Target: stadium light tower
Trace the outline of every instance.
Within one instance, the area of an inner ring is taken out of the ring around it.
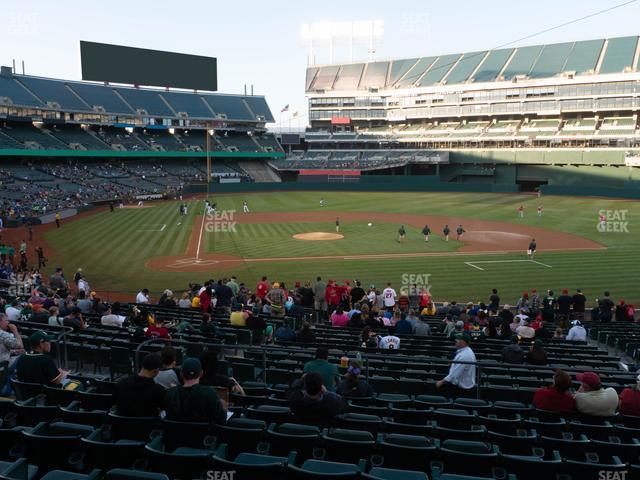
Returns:
[[[350,62],[353,62],[354,56],[354,45],[358,43],[363,44],[368,44],[368,49],[369,61],[372,61],[375,50],[376,41],[382,38],[384,31],[384,22],[381,20],[368,20],[364,21],[323,22],[309,23],[301,24],[301,37],[303,41],[309,49],[308,58],[308,65],[315,65],[315,60],[314,49],[320,46],[328,46],[329,50],[329,63],[333,63],[334,59],[334,48],[336,42],[346,40],[349,42]]]

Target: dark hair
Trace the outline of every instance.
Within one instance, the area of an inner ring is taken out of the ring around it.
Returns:
[[[84,290],[80,290],[78,293],[78,298],[81,299],[85,299],[86,295],[86,294]]]
[[[363,342],[367,342],[368,339],[371,331],[371,327],[369,326],[365,326],[362,330],[360,336],[361,334],[361,341]]]
[[[321,346],[316,349],[315,358],[318,359],[328,359],[328,350],[325,346]]]
[[[162,361],[163,365],[167,366],[171,364],[176,361],[177,355],[176,349],[170,346],[166,346],[161,349],[160,354]]]
[[[492,293],[495,294],[497,294],[498,290],[497,292],[497,289],[493,288],[495,289],[492,289]]]
[[[156,352],[157,353],[150,353],[145,356],[142,363],[142,369],[149,371],[155,370],[159,370],[163,365],[163,363],[160,354]]]
[[[311,396],[317,395],[321,392],[323,384],[322,376],[316,372],[310,372],[305,374],[304,381],[304,388],[307,394]]]
[[[552,387],[562,393],[567,392],[571,388],[572,384],[572,380],[569,374],[559,368],[554,375],[553,383]]]
[[[349,364],[349,368],[346,375],[346,379],[347,385],[349,389],[355,389],[359,382],[359,373],[361,368],[359,363],[355,361],[351,361]],[[355,369],[358,373],[354,372]]]
[[[203,371],[203,377],[205,377],[216,374],[218,369],[219,363],[218,358],[218,354],[215,350],[207,349],[200,355],[199,359],[202,365]]]

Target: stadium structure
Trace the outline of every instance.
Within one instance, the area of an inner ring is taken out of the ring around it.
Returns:
[[[637,180],[635,148],[639,147],[638,120],[640,77],[638,70],[639,44],[636,36],[449,54],[374,62],[309,66],[306,72],[306,94],[308,98],[310,128],[304,133],[308,151],[293,153],[287,160],[274,162],[279,169],[302,178],[308,174],[317,179],[318,169],[335,170],[330,178],[357,180],[358,174],[422,174],[444,183],[492,184],[496,189],[531,190],[546,185],[548,191],[573,185],[631,189]]]
[[[190,183],[206,183],[208,156],[215,159],[211,172],[212,181],[223,183],[279,180],[263,160],[284,155],[273,134],[267,132],[265,125],[274,120],[264,96],[238,95],[146,88],[54,79],[15,74],[10,67],[2,67],[0,75],[0,155],[5,179],[0,198],[10,202],[24,197],[41,213],[93,202],[128,197],[161,195]],[[43,202],[41,191],[47,192],[47,201]]]

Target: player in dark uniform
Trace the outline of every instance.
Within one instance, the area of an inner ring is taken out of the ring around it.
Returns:
[[[429,240],[429,236],[431,232],[431,231],[428,225],[424,225],[426,226],[422,229],[422,233],[424,236],[425,242],[428,242]]]
[[[443,232],[445,239],[445,241],[448,241],[449,239],[450,229],[448,225],[445,225],[444,230],[443,228]]]
[[[530,260],[531,258],[531,261],[534,257],[537,246],[535,239],[532,239],[528,247],[527,253]]]
[[[462,226],[463,225],[459,225],[457,229],[456,228],[457,237],[457,241],[460,241],[462,237],[463,233],[465,233],[465,231]]]
[[[399,228],[398,233],[398,242],[402,243],[404,240],[406,233],[406,231],[403,225]]]

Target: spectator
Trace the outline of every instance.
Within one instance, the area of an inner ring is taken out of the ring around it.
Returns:
[[[114,404],[116,405],[118,414],[123,416],[154,417],[158,416],[163,406],[165,394],[165,389],[160,385],[155,383],[154,379],[159,373],[163,365],[161,357],[158,353],[149,353],[144,358],[139,373],[124,378],[117,382],[114,391]]]
[[[492,293],[489,298],[489,303],[488,310],[494,315],[498,312],[499,308],[500,298],[498,294],[498,290],[494,288],[493,290],[492,288]]]
[[[148,304],[150,301],[149,295],[149,291],[147,288],[143,288],[136,296],[136,303],[139,304]]]
[[[64,318],[59,316],[59,311],[58,307],[54,306],[52,306],[48,309],[49,313],[49,317],[47,322],[49,326],[63,326],[63,324]]]
[[[388,281],[386,288],[382,291],[383,300],[383,304],[385,309],[390,310],[394,308],[396,303],[397,295],[396,291],[391,287],[391,283]]]
[[[572,385],[571,376],[562,370],[556,370],[554,376],[552,385],[538,389],[534,394],[533,403],[536,409],[562,413],[570,413],[574,407],[574,397],[568,392]]]
[[[361,343],[361,347],[366,348],[377,348],[380,340],[377,334],[372,330],[370,326],[365,326],[362,330],[360,336]]]
[[[162,319],[156,319],[154,323],[148,326],[145,332],[145,336],[149,338],[171,339],[171,336],[168,329],[165,325],[165,321]]]
[[[187,422],[203,422],[215,424],[224,424],[226,420],[226,412],[214,388],[199,383],[203,373],[202,365],[197,358],[186,358],[182,364],[181,372],[184,384],[169,389],[166,393],[165,403],[166,416],[168,420]]]
[[[264,299],[270,288],[269,289],[269,284],[267,281],[267,277],[263,276],[260,282],[257,284],[256,289],[256,296],[262,300],[264,300]]]
[[[215,350],[207,349],[200,356],[200,361],[203,368],[203,374],[199,384],[211,386],[227,388],[230,393],[237,393],[241,395],[246,395],[240,384],[234,378],[219,372],[220,370],[218,358],[218,354]]]
[[[299,303],[302,307],[306,309],[310,309],[314,308],[314,298],[315,298],[313,289],[311,287],[309,282],[305,282],[303,287],[298,290]]]
[[[5,308],[5,312],[10,322],[14,322],[20,320],[22,310],[23,309],[19,308],[19,303],[17,299],[13,299],[9,305]]]
[[[360,398],[365,397],[374,397],[374,390],[365,380],[360,377],[361,373],[361,366],[358,362],[352,361],[349,365],[345,377],[338,385],[336,389],[336,393],[342,396],[351,397],[356,397]]]
[[[272,316],[284,316],[284,305],[286,301],[286,297],[285,293],[278,282],[275,282],[272,287],[266,295],[265,299],[268,303],[270,307],[270,312]]]
[[[160,354],[163,366],[158,374],[154,379],[155,383],[156,383],[167,389],[174,387],[180,384],[180,378],[179,371],[176,367],[177,352],[172,346],[166,346],[161,349]]]
[[[516,334],[522,338],[531,339],[535,337],[535,330],[531,327],[529,325],[529,321],[527,318],[522,325],[516,328]]]
[[[572,298],[573,310],[575,317],[582,319],[584,315],[586,303],[587,300],[585,296],[581,291],[581,289],[577,289],[575,293]]]
[[[543,320],[549,322],[553,322],[555,319],[555,313],[557,305],[557,301],[554,295],[553,290],[548,290],[546,297],[542,300],[542,314]]]
[[[246,327],[252,332],[252,343],[255,345],[260,345],[264,343],[269,343],[272,341],[273,333],[273,327],[267,323],[264,317],[259,315],[254,314],[251,312],[247,312],[248,316],[246,320]]]
[[[514,317],[514,315],[512,311],[511,310],[509,305],[505,304],[502,310],[498,313],[498,317],[499,317],[504,321],[509,321],[509,322],[513,321]]]
[[[538,339],[547,340],[553,337],[553,332],[550,331],[547,327],[546,323],[541,319],[538,323],[538,328],[536,329],[534,328],[536,332],[535,338]]]
[[[536,340],[531,346],[529,351],[526,356],[526,363],[533,365],[548,365],[548,360],[546,352],[541,340]]]
[[[632,388],[625,388],[621,393],[619,397],[619,411],[621,415],[640,416],[640,375],[638,375],[636,379],[636,385]]]
[[[296,333],[292,327],[289,321],[285,321],[282,326],[279,327],[275,332],[275,337],[276,341],[281,342],[291,342],[295,341],[296,337]]]
[[[486,326],[482,329],[482,335],[487,338],[496,338],[498,337],[498,333],[496,327],[496,325],[494,321],[489,321]]]
[[[522,296],[520,297],[515,306],[517,311],[521,312],[524,311],[524,313],[528,312],[529,308],[529,296],[528,292],[523,292]]]
[[[615,308],[615,316],[617,322],[633,322],[635,318],[635,309],[631,304],[627,304],[622,298],[619,303]]]
[[[475,392],[476,358],[474,352],[469,346],[471,338],[467,332],[455,334],[455,338],[456,354],[450,367],[448,375],[443,379],[436,382],[436,387],[441,390],[449,397],[455,398],[464,397],[473,397]]]
[[[300,330],[296,334],[296,341],[302,343],[316,343],[316,337],[313,331],[309,322],[304,322]]]
[[[87,314],[91,313],[93,306],[92,300],[88,298],[84,290],[80,290],[78,293],[78,297],[77,306],[82,314]]]
[[[226,279],[220,279],[217,283],[213,288],[217,301],[215,307],[218,308],[222,308],[228,311],[231,306],[232,300],[234,296],[233,290],[228,286],[226,284]]]
[[[210,313],[205,313],[202,315],[202,319],[200,327],[201,334],[205,336],[215,336],[217,333],[217,328],[212,321]]]
[[[522,364],[524,360],[525,353],[518,343],[518,337],[514,335],[511,337],[509,345],[503,348],[501,356],[501,361],[505,363],[514,364]]]
[[[366,299],[366,293],[362,287],[360,281],[356,279],[355,285],[351,290],[350,294],[351,300],[351,305],[355,305],[360,303]]]
[[[23,349],[23,343],[22,338],[15,324],[10,323],[7,315],[0,313],[0,365],[4,362],[9,362],[13,352],[19,351]],[[0,392],[4,386],[0,384]]]
[[[612,318],[612,311],[614,307],[614,303],[610,298],[610,292],[605,290],[604,294],[604,298],[598,300],[598,314],[600,322],[610,322]]]
[[[557,327],[554,332],[553,335],[553,339],[560,340],[564,340],[565,338],[564,331],[561,327]]]
[[[557,299],[558,315],[564,320],[568,319],[571,311],[571,307],[573,303],[573,297],[569,295],[569,291],[566,288],[562,290],[562,293]]]
[[[572,326],[569,330],[566,337],[566,341],[577,341],[586,342],[587,338],[587,332],[580,321],[581,320],[575,320],[571,322]]]
[[[86,328],[86,324],[82,316],[81,310],[77,307],[73,307],[70,314],[64,317],[63,324],[65,326],[73,328],[74,331],[80,330]]]
[[[162,307],[166,307],[170,308],[172,307],[176,307],[176,303],[174,298],[173,297],[174,295],[172,291],[168,289],[166,289],[162,294],[159,300],[158,305]]]
[[[190,309],[192,305],[192,300],[190,299],[190,295],[188,291],[184,291],[182,294],[181,298],[178,303],[178,307],[181,308],[186,309]]]
[[[327,305],[325,300],[326,296],[327,282],[322,281],[321,277],[317,277],[315,284],[313,286],[314,303],[314,307],[316,311],[326,311]]]
[[[396,350],[400,348],[400,338],[394,335],[394,331],[393,327],[389,327],[387,335],[381,338],[379,344],[379,348],[384,350],[385,349],[391,350],[392,349]]]
[[[216,298],[215,300],[212,287],[209,284],[203,291],[199,293],[199,302],[200,308],[203,313],[211,313],[214,308],[215,308],[216,304]]]
[[[346,327],[349,320],[348,316],[339,305],[333,313],[332,313],[330,318],[332,326],[338,328],[342,328]]]
[[[593,372],[585,372],[576,374],[576,379],[581,382],[581,386],[578,391],[574,396],[576,408],[581,414],[602,417],[610,417],[614,415],[618,406],[619,401],[617,392],[612,387],[604,388],[598,375]]]
[[[402,335],[412,334],[413,326],[410,321],[407,320],[407,315],[403,312],[400,317],[400,320],[396,323],[395,328],[397,334],[404,334]]]
[[[287,393],[287,400],[297,422],[307,424],[322,426],[327,426],[331,424],[336,415],[346,412],[347,408],[346,402],[337,394],[330,391],[323,383],[323,376],[317,372],[308,372],[303,375],[302,379],[295,381]]]
[[[235,326],[242,327],[246,327],[246,321],[249,316],[248,311],[241,310],[231,312],[229,321],[230,325]]]
[[[58,267],[55,272],[50,278],[50,288],[55,291],[56,291],[61,295],[65,295],[68,290],[68,283],[64,276],[62,268]]]
[[[326,347],[318,347],[315,355],[315,359],[306,363],[303,369],[304,373],[314,372],[319,373],[322,377],[322,386],[323,384],[328,391],[335,391],[336,380],[339,376],[338,367],[328,361],[328,351]]]
[[[540,309],[540,305],[541,301],[536,289],[532,289],[531,292],[531,296],[529,314],[533,316],[537,315]]]
[[[412,330],[412,333],[416,336],[424,337],[431,336],[432,333],[430,325],[426,322],[421,318],[417,318]]]
[[[114,306],[108,306],[106,312],[105,310],[105,314],[101,318],[101,325],[105,326],[109,326],[122,327],[122,326],[126,319],[126,317],[117,314],[113,312]]]

